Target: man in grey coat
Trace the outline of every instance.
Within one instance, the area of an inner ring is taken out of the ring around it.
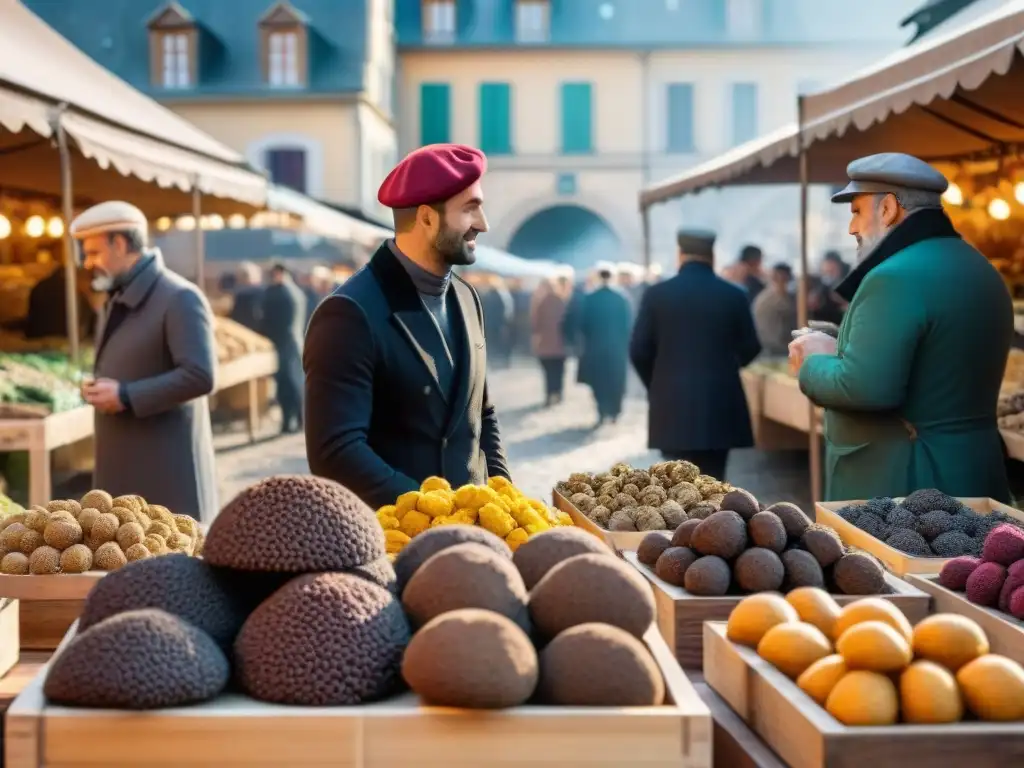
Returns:
[[[138,494],[150,502],[207,522],[217,513],[214,455],[207,397],[213,390],[216,363],[210,306],[198,287],[165,268],[159,251],[146,248],[148,226],[144,213],[130,204],[116,201],[99,204],[80,214],[71,224],[70,233],[80,244],[85,266],[94,276],[94,288],[109,293],[97,331],[95,376],[82,385],[83,398],[95,408],[96,467],[94,485],[114,495]]]

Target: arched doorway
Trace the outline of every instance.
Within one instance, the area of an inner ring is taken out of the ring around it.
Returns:
[[[522,223],[511,237],[507,250],[514,255],[531,259],[542,259],[563,262],[583,271],[600,260],[622,261],[625,257],[620,239],[607,221],[589,209],[580,206],[563,204],[549,207],[535,213]]]

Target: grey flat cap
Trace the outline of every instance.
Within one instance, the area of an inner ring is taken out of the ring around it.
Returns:
[[[715,233],[706,230],[682,229],[677,232],[677,242],[680,253],[696,257],[713,258],[713,249],[716,237]]]
[[[148,235],[148,224],[145,214],[134,205],[121,201],[107,201],[93,206],[79,214],[70,224],[69,231],[73,238],[81,240],[101,234],[129,230],[138,230],[145,239]]]
[[[945,177],[931,166],[918,158],[902,153],[881,153],[860,158],[851,162],[847,167],[847,172],[850,182],[844,189],[832,196],[831,201],[835,203],[847,203],[860,194],[880,194],[893,193],[898,197],[900,192],[910,190],[932,192],[940,195],[947,190],[948,182]]]

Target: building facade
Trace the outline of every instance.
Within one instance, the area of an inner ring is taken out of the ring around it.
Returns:
[[[247,157],[254,166],[265,169],[274,181],[330,203],[353,207],[370,214],[382,214],[376,201],[376,184],[397,159],[394,107],[395,58],[393,0],[184,0],[180,2],[96,0],[87,4],[71,0],[27,0],[28,7],[109,70]]]
[[[854,11],[844,4],[797,0],[395,0],[399,59],[399,147],[402,154],[422,144],[448,140],[480,145],[489,156],[486,209],[493,229],[489,241],[518,255],[559,259],[582,266],[599,259],[639,260],[642,241],[636,194],[647,184],[679,172],[796,119],[796,94],[841,78],[901,45],[907,36],[897,25],[920,0],[866,0]],[[722,257],[728,259],[749,239],[765,245],[770,259],[793,260],[797,192],[783,189],[729,189],[664,205],[652,210],[652,239],[656,259],[668,266],[674,257],[674,231],[684,223],[719,230]]]

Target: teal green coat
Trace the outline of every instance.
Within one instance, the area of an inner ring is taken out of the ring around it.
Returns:
[[[824,410],[826,500],[851,500],[882,496],[899,497],[921,488],[935,488],[957,497],[990,497],[1007,503],[1010,499],[1002,442],[997,428],[996,404],[1013,332],[1013,303],[999,274],[979,252],[955,235],[917,240],[905,231],[902,238],[912,243],[890,254],[880,253],[861,264],[849,309],[840,327],[836,355],[812,355],[805,360],[799,375],[801,390]],[[910,216],[896,231],[926,212]]]

